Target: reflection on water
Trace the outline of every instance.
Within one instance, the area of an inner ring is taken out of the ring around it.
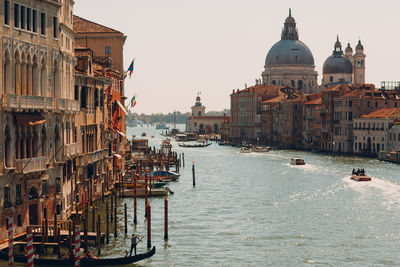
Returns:
[[[157,252],[151,259],[140,262],[140,266],[298,266],[306,265],[363,266],[400,265],[397,246],[400,241],[400,179],[397,165],[377,161],[373,159],[316,154],[289,150],[246,154],[240,153],[238,148],[214,145],[204,148],[181,148],[173,141],[173,149],[179,153],[185,152],[186,168],[181,169],[182,176],[179,181],[168,185],[176,193],[169,197],[169,242],[163,241],[163,199],[152,199],[152,242],[157,248]],[[130,246],[129,237],[133,231],[141,236],[146,233],[143,200],[138,201],[138,224],[135,229],[133,223],[133,199],[124,199],[118,203],[118,239],[111,237],[110,244],[102,248],[102,256],[111,256],[123,255]],[[148,136],[156,136],[149,139],[149,145],[159,147],[163,138],[153,127],[128,128],[128,137],[146,132]],[[372,178],[372,182],[358,182],[350,180],[350,174],[353,168],[364,168]],[[124,237],[123,205],[126,201],[128,205],[129,236]],[[294,166],[289,164],[291,157],[301,157],[307,163],[303,166]],[[191,163],[194,159],[196,167],[196,188],[192,187]],[[139,251],[145,250],[145,241],[138,246]]]

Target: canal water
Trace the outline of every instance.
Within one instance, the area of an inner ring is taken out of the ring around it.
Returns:
[[[168,185],[175,194],[169,196],[169,241],[163,241],[163,198],[151,199],[152,211],[152,245],[156,246],[158,252],[151,258],[140,262],[137,266],[320,266],[400,266],[399,246],[400,242],[400,185],[399,166],[367,158],[337,156],[285,150],[247,154],[239,153],[239,148],[220,146],[215,143],[205,148],[180,148],[177,142],[173,141],[173,150],[185,154],[185,168],[181,169],[181,176],[179,180]],[[124,199],[118,202],[118,238],[111,236],[109,245],[102,246],[101,257],[115,257],[124,254],[130,247],[130,237],[133,231],[140,236],[146,235],[143,198],[138,200],[138,224],[136,229],[133,224],[133,199]],[[143,126],[127,129],[129,139],[134,134],[138,136],[145,132],[151,146],[159,147],[163,138],[155,128]],[[364,168],[372,178],[371,182],[356,182],[349,179],[352,168]],[[128,204],[128,236],[124,235],[123,204]],[[307,163],[303,166],[293,166],[288,162],[295,156],[303,158]],[[192,159],[196,170],[196,188],[192,187]],[[138,246],[138,254],[146,250],[146,237]]]
[[[175,192],[169,199],[169,211],[170,225],[168,242],[163,241],[163,199],[151,199],[153,223],[152,235],[153,243],[157,248],[157,254],[140,264],[144,266],[288,266],[316,265],[337,266],[381,266],[400,265],[400,255],[398,247],[400,243],[400,185],[399,166],[369,158],[351,157],[285,150],[247,154],[239,153],[239,148],[220,146],[215,143],[205,148],[181,148],[173,141],[173,149],[179,153],[184,152],[186,167],[181,169],[182,176],[178,182],[170,183],[169,187]],[[139,136],[145,132],[151,146],[159,147],[163,138],[153,127],[136,127],[128,129],[128,138],[135,134]],[[350,174],[353,168],[364,168],[372,178],[371,182],[357,182],[350,180]],[[307,163],[303,166],[293,166],[289,164],[291,157],[302,157]],[[196,188],[192,187],[192,159],[196,169]],[[137,231],[144,234],[144,220],[140,221]],[[110,255],[121,249],[119,244],[115,249],[111,250]],[[144,203],[140,201],[141,213],[142,219]],[[122,244],[127,250],[129,240]],[[127,199],[128,205],[132,206],[132,200]]]

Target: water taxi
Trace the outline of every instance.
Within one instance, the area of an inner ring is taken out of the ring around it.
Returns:
[[[305,165],[305,163],[303,159],[295,157],[296,158],[292,158],[290,164],[295,165]]]

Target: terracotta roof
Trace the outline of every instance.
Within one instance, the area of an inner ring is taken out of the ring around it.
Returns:
[[[320,105],[322,103],[320,95],[318,98],[316,98],[304,103],[304,105]]]
[[[260,84],[262,85],[257,85],[249,87],[245,89],[238,91],[240,92],[235,91],[234,94],[249,93],[254,93],[252,92],[259,94],[265,93],[266,94],[277,93],[277,88],[275,85],[271,84]]]
[[[78,16],[74,15],[73,24],[73,28],[76,33],[116,33],[123,34],[123,33],[105,26],[99,24],[85,19]]]
[[[383,108],[365,115],[360,116],[363,118],[394,118],[399,119],[400,117],[400,108]]]

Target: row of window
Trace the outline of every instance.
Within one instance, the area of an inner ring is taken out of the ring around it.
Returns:
[[[378,144],[373,143],[368,145],[369,144],[359,142],[355,142],[354,145],[354,150],[357,151],[361,152],[362,151],[368,151],[373,153],[377,152],[381,151],[380,150],[385,148],[384,144],[382,144],[376,143]]]
[[[354,127],[355,130],[383,130],[385,129],[384,124],[384,122],[380,123],[376,122],[378,123],[372,122],[373,123],[367,122],[369,123],[363,122],[355,122]],[[391,126],[389,123],[388,127],[390,128]]]
[[[38,11],[29,7],[15,3],[13,11],[13,17],[14,27],[32,32],[37,33],[38,23]],[[10,26],[11,22],[10,1],[6,0],[4,2],[4,24]],[[40,11],[40,35],[46,35],[46,13]],[[56,38],[58,37],[58,18],[53,16],[53,37]]]
[[[12,205],[11,196],[10,187],[4,187],[4,208],[10,208]],[[22,203],[22,188],[21,184],[17,184],[16,187],[16,205],[21,205]]]

